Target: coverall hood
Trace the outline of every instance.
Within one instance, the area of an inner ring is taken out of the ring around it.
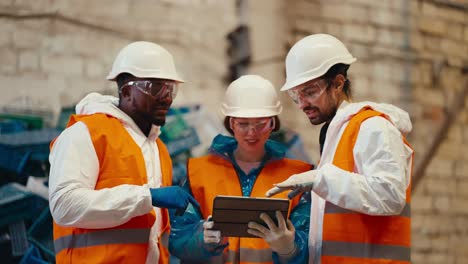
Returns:
[[[412,129],[412,124],[408,113],[405,111],[395,106],[390,104],[369,102],[360,102],[356,103],[348,104],[338,110],[334,119],[337,121],[344,121],[349,120],[352,116],[360,111],[364,107],[368,106],[377,111],[383,113],[389,117],[391,121],[395,126],[403,135],[407,135]]]
[[[102,95],[98,93],[90,93],[81,100],[76,106],[75,110],[76,114],[83,115],[89,115],[97,113],[101,113],[109,115],[114,117],[120,120],[123,124],[132,128],[133,130],[140,131],[139,127],[136,124],[133,119],[121,110],[120,110],[118,106],[119,102],[119,98],[113,96],[107,95]],[[158,126],[154,125],[150,131],[156,131],[158,136],[160,134],[160,130]]]

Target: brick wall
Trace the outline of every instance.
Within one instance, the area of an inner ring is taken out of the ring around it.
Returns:
[[[462,67],[468,67],[468,5],[466,1],[383,1],[351,0],[309,1],[288,1],[287,8],[289,31],[287,38],[287,48],[306,35],[323,32],[333,34],[343,41],[358,60],[351,68],[350,73],[355,101],[369,100],[392,103],[410,112],[414,127],[409,139],[416,152],[416,166],[420,163],[422,158],[426,155],[445,118],[445,113],[454,103],[457,96],[466,84],[467,76],[462,76]],[[412,258],[414,263],[468,263],[468,188],[468,173],[466,149],[465,145],[468,141],[468,112],[466,107],[457,110],[457,115],[441,145],[427,169],[424,177],[413,194],[412,211],[413,215],[412,232],[413,249]],[[317,156],[318,149],[317,138],[318,128],[302,126],[308,122],[305,117],[289,119],[291,125],[301,130],[312,156]],[[303,114],[294,109],[296,116]]]
[[[171,52],[175,58],[176,65],[187,82],[182,88],[174,104],[186,104],[199,103],[208,98],[204,103],[212,111],[218,112],[218,104],[226,85],[223,80],[227,72],[226,35],[238,24],[234,1],[192,0],[159,1],[145,0],[132,1],[126,0],[113,1],[109,0],[99,1],[39,0],[0,1],[0,56],[2,60],[0,67],[0,85],[3,93],[0,99],[0,106],[11,105],[22,105],[26,107],[41,108],[58,113],[60,107],[74,105],[86,94],[93,91],[116,95],[116,87],[114,83],[106,81],[105,77],[110,70],[114,57],[121,48],[132,41],[145,40],[159,43]]]
[[[115,85],[104,79],[118,50],[131,41],[143,39],[160,43],[173,53],[177,65],[188,82],[182,89],[174,104],[202,103],[215,113],[226,86],[224,79],[227,73],[226,42],[225,37],[239,22],[234,1],[196,0],[137,0],[101,1],[41,0],[2,0],[0,4],[0,84],[2,91],[0,106],[15,103],[58,111],[60,107],[74,104],[88,92],[93,91],[115,94]],[[344,42],[358,59],[350,71],[355,101],[370,100],[395,104],[410,112],[415,127],[409,138],[416,151],[416,162],[421,161],[443,121],[446,109],[452,105],[467,78],[462,76],[461,69],[468,62],[468,15],[466,0],[392,0],[384,1],[362,0],[256,0],[246,2],[246,20],[250,30],[252,61],[248,72],[263,75],[279,87],[284,80],[284,58],[288,49],[299,39],[309,34],[323,32],[335,35]],[[413,195],[413,263],[468,263],[468,172],[466,148],[468,141],[468,112],[465,106],[458,114]],[[284,124],[300,133],[313,160],[318,160],[318,127],[312,127],[307,119],[285,95],[280,94],[285,108],[281,117]]]
[[[416,69],[412,87],[413,95],[412,106],[415,132],[411,135],[416,149],[422,154],[427,150],[435,131],[443,121],[445,111],[450,108],[466,82],[467,76],[462,76],[461,67],[468,67],[468,24],[467,3],[461,9],[462,1],[421,1],[412,11],[416,17],[412,32],[412,39],[414,43],[415,61],[414,65]],[[426,172],[425,176],[414,193],[413,226],[413,258],[415,263],[468,263],[468,210],[467,202],[468,192],[466,188],[468,181],[468,169],[465,165],[468,157],[465,153],[463,145],[468,142],[468,132],[467,103],[463,109],[458,109],[458,114]]]

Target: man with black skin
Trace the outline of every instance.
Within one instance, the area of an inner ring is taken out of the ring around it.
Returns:
[[[57,263],[168,263],[167,237],[170,229],[167,209],[184,210],[190,202],[198,208],[196,200],[181,188],[177,186],[172,186],[172,166],[169,154],[165,146],[158,137],[160,133],[160,127],[164,125],[168,111],[176,95],[179,84],[183,82],[176,71],[172,55],[162,47],[151,42],[140,41],[129,44],[120,51],[107,78],[108,80],[117,82],[119,98],[93,93],[88,95],[76,105],[76,115],[71,116],[68,126],[51,145],[49,191],[50,208],[54,221],[54,243]]]

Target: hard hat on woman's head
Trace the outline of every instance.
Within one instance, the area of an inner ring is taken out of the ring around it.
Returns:
[[[349,65],[357,60],[354,58],[342,42],[333,36],[326,34],[315,34],[306,37],[300,40],[291,48],[286,57],[286,82],[281,89],[281,91],[286,91],[323,75],[333,66],[340,63]]]
[[[165,49],[161,46],[154,43],[143,41],[137,41],[130,44],[121,49],[114,61],[111,72],[108,74],[107,79],[114,81],[119,74],[124,73],[128,73],[139,78],[154,78],[171,80],[179,82],[184,82],[177,72],[172,55]]]
[[[224,100],[221,107],[221,111],[225,116],[249,118],[278,116],[281,113],[282,107],[277,94],[273,85],[271,82],[258,75],[244,75],[232,82],[228,87],[226,91]]]

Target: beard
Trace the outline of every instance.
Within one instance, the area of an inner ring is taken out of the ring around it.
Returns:
[[[132,104],[133,111],[135,115],[133,116],[139,116],[139,118],[138,119],[143,121],[147,123],[150,123],[157,126],[161,126],[165,125],[166,121],[166,114],[158,113],[157,114],[158,111],[151,106],[149,105],[144,106],[140,105],[138,105],[136,101],[133,101]],[[160,105],[158,106],[159,110],[164,110],[168,111],[170,104],[168,105]]]
[[[153,118],[152,124],[156,125],[157,126],[164,126],[166,122],[166,118],[165,117],[163,118]]]
[[[319,112],[319,114],[317,118],[310,118],[309,120],[311,124],[315,125],[319,125],[323,123],[328,122],[335,116],[337,109],[337,107],[333,107],[333,108],[323,111],[322,110],[318,110]]]
[[[338,101],[337,99],[331,96],[327,96],[325,99],[325,107],[319,108],[321,107],[315,106],[310,106],[303,109],[304,112],[309,111],[313,111],[311,110],[317,111],[318,114],[314,117],[313,118],[309,118],[310,123],[314,125],[319,125],[323,123],[331,121],[336,114],[337,111],[339,106]]]

